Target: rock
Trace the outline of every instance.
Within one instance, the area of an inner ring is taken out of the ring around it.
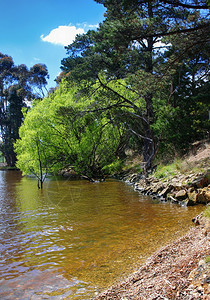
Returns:
[[[175,182],[177,183],[173,183],[174,189],[178,191],[180,191],[181,190],[183,186],[181,182]]]
[[[200,219],[201,221],[201,215],[198,215],[192,219],[192,222],[196,225],[200,225],[201,224]]]
[[[79,179],[80,176],[71,168],[67,169],[65,169],[60,171],[59,174],[60,175],[66,178],[77,179]]]
[[[207,203],[209,203],[210,201],[210,191],[206,191],[204,195],[205,198]]]
[[[134,186],[134,190],[143,192],[145,189],[146,188],[138,183],[137,182]]]
[[[189,199],[185,199],[187,200],[184,200],[185,206],[193,206],[197,203]]]
[[[162,184],[158,184],[152,188],[152,192],[156,194],[164,189],[164,186]]]
[[[200,296],[204,294],[208,295],[209,293],[209,288],[210,268],[210,263],[209,263],[207,258],[199,261],[198,266],[190,272],[188,279],[191,283],[191,284],[189,287],[196,292],[197,290],[198,294],[198,297],[196,298],[188,298],[191,299],[207,299],[209,298],[204,298]]]
[[[159,199],[161,202],[165,202],[167,200],[163,197],[159,197],[161,198]]]
[[[190,187],[188,190],[188,193],[193,193],[195,191],[194,187]]]
[[[204,229],[204,235],[207,236],[209,235],[210,231],[210,219],[207,217],[203,216],[203,213],[199,214],[201,215],[198,215],[192,219],[192,223],[193,221],[195,225],[199,225],[203,227]]]
[[[163,197],[165,198],[168,193],[172,190],[173,186],[171,185],[170,185],[166,187],[158,194],[160,198]]]
[[[128,179],[130,182],[131,183],[135,183],[140,179],[140,175],[137,173],[135,173],[131,175]]]
[[[203,188],[207,186],[208,186],[208,185],[210,182],[210,174],[208,173],[205,175],[203,175],[196,178],[192,183],[193,186],[197,188]]]
[[[175,196],[176,199],[180,201],[185,200],[188,196],[186,191],[182,189],[183,190],[178,191]]]
[[[194,190],[192,192],[188,192],[187,194],[190,201],[191,201],[195,204],[196,204],[196,200],[197,194]]]
[[[168,195],[167,198],[167,200],[171,201],[173,203],[178,203],[178,200],[173,197],[172,195]]]
[[[196,196],[196,202],[202,204],[206,204],[210,201],[208,200],[209,198],[209,191],[204,188],[205,189],[199,189],[198,194]]]
[[[203,173],[196,173],[184,174],[178,173],[174,176],[170,176],[164,179],[160,180],[152,176],[146,178],[142,175],[136,173],[128,175],[123,179],[127,182],[134,185],[134,189],[142,193],[143,194],[152,196],[154,198],[158,198],[162,201],[166,199],[174,203],[178,203],[187,206],[191,206],[197,204],[206,204],[210,203],[210,185],[208,188],[208,184],[210,180],[210,174],[208,171],[205,177]]]
[[[142,187],[146,186],[145,185],[145,180],[141,179],[135,184],[137,184]]]
[[[206,203],[209,203],[210,201],[210,188],[206,187],[204,188],[203,188],[201,192],[204,197],[206,201]]]

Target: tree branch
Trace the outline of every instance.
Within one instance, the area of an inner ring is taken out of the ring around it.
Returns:
[[[174,35],[182,33],[185,34],[183,33],[188,33],[203,29],[208,28],[210,25],[210,23],[208,22],[205,24],[203,24],[199,26],[193,28],[181,29],[173,31],[165,32],[164,34],[164,32],[153,34],[148,34],[140,36],[138,35],[139,36],[133,39],[137,39],[136,40],[140,38],[144,39],[152,37],[160,37]]]
[[[145,139],[149,141],[151,143],[154,141],[150,138],[144,136],[140,134],[133,130],[134,129],[129,128],[128,131],[132,132],[133,134],[143,139]]]
[[[183,3],[177,0],[172,0],[174,1],[168,0],[162,0],[162,1],[160,0],[160,2],[163,2],[165,4],[169,4],[175,7],[179,7],[180,6],[185,8],[194,9],[207,9],[209,8],[207,4],[201,5],[198,4],[196,5],[191,4]]]
[[[116,96],[122,99],[127,103],[131,105],[131,106],[136,108],[137,109],[139,108],[135,105],[134,104],[134,103],[126,98],[122,95],[121,95],[117,92],[111,88],[106,84],[104,84],[101,80],[99,76],[98,75],[98,79],[101,85],[101,86],[115,94]]]

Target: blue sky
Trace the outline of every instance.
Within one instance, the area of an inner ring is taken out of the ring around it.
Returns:
[[[96,28],[97,24],[103,21],[103,15],[105,11],[103,5],[99,4],[92,0],[4,0],[0,0],[0,8],[1,12],[0,23],[0,53],[11,55],[16,65],[22,64],[26,64],[29,68],[37,63],[43,63],[47,65],[50,78],[48,88],[56,86],[54,80],[60,71],[61,60],[67,55],[64,46],[69,44],[74,38],[75,34],[85,32],[91,28]]]

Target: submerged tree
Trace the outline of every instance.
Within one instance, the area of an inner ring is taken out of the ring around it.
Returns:
[[[89,110],[91,103],[95,103],[95,99],[96,95],[91,99],[84,101],[83,97],[78,97],[78,88],[71,84],[71,86],[64,81],[55,92],[34,105],[25,117],[24,122],[20,128],[20,139],[16,141],[17,165],[26,175],[31,174],[36,176],[41,188],[47,173],[56,172],[67,167],[71,167],[79,174],[87,176],[89,179],[103,177],[103,167],[113,162],[123,131],[121,127],[115,126],[110,115],[109,119],[104,113],[93,110]]]

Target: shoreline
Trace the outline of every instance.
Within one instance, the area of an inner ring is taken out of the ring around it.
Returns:
[[[192,172],[184,174],[178,173],[173,176],[169,176],[161,180],[152,175],[150,175],[147,179],[139,177],[139,174],[130,174],[126,176],[122,180],[134,186],[134,190],[135,190],[144,195],[147,195],[162,202],[169,202],[177,204],[184,206],[192,206],[200,204],[207,205],[210,201],[210,191],[209,187],[210,181],[210,172],[207,168],[207,171],[200,173],[196,173]]]
[[[132,274],[123,281],[119,283],[115,283],[105,291],[94,298],[96,300],[126,300],[130,299],[134,300],[171,299],[184,299],[188,300],[193,299],[202,299],[207,300],[210,295],[210,251],[209,247],[210,235],[210,220],[200,216],[198,216],[192,220],[197,225],[189,230],[187,234],[178,239],[157,251],[151,256],[141,265],[138,271]]]

